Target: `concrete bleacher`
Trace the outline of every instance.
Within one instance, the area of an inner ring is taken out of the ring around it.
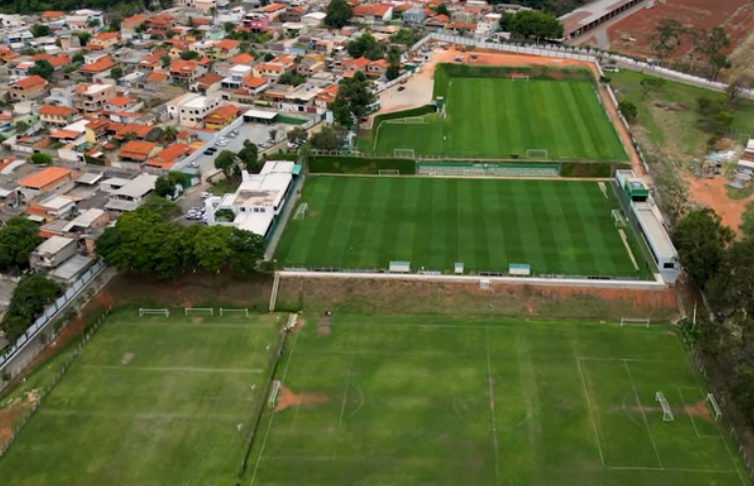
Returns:
[[[460,166],[450,165],[446,166],[438,165],[419,165],[416,172],[420,175],[453,176],[504,177],[559,177],[559,171],[557,166],[547,166],[543,167],[531,166],[519,166],[500,164],[492,166]]]

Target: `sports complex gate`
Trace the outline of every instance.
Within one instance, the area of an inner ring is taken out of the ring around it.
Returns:
[[[558,177],[560,173],[560,164],[536,163],[486,163],[464,162],[446,162],[442,161],[430,162],[418,160],[416,164],[416,174],[421,175],[450,175],[500,177]]]

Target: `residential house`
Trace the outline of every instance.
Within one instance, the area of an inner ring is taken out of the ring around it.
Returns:
[[[283,111],[302,112],[313,113],[317,112],[315,101],[317,96],[323,89],[311,83],[304,83],[285,93],[278,105]]]
[[[256,11],[266,16],[270,22],[279,22],[286,11],[287,5],[280,3],[272,3],[261,7],[256,10]]]
[[[240,89],[246,93],[254,95],[258,95],[270,86],[268,79],[263,77],[256,77],[251,74],[247,74],[242,80]]]
[[[107,203],[105,209],[116,212],[130,211],[136,209],[153,190],[158,176],[150,174],[140,174],[135,178],[126,182],[120,187],[110,192],[109,198]]]
[[[250,66],[242,65],[237,65],[230,68],[229,71],[228,76],[222,79],[221,84],[221,89],[236,89],[241,87],[244,77],[250,73],[252,69]]]
[[[248,12],[244,17],[243,22],[243,26],[247,29],[253,33],[259,33],[265,30],[269,26],[270,22],[269,18],[262,13],[256,12]]]
[[[103,55],[96,60],[90,63],[87,63],[80,67],[78,72],[89,81],[102,79],[110,77],[110,71],[117,65],[109,55]]]
[[[152,72],[146,75],[142,80],[140,86],[141,89],[154,90],[158,90],[163,87],[168,85],[170,79],[168,73],[159,71],[161,72]]]
[[[140,100],[134,99],[128,96],[121,95],[108,98],[105,101],[104,109],[107,111],[117,112],[130,111],[137,111],[144,105]]]
[[[326,66],[325,62],[313,59],[304,59],[297,67],[297,72],[307,77],[311,77],[318,73],[326,71]]]
[[[190,88],[193,91],[204,93],[215,91],[221,88],[221,84],[223,77],[216,73],[213,72],[202,75],[196,81]]]
[[[106,100],[116,95],[116,89],[114,85],[100,84],[89,84],[83,83],[78,85],[74,88],[73,105],[76,109],[87,112],[96,112],[103,109]]]
[[[177,19],[164,12],[161,12],[156,15],[148,17],[146,20],[150,35],[151,34],[163,36],[177,24]]]
[[[423,8],[417,6],[409,9],[404,12],[402,17],[404,24],[415,25],[420,25],[424,24],[427,16]]]
[[[40,21],[45,24],[59,21],[64,19],[65,15],[63,11],[52,10],[43,11],[40,15]]]
[[[371,61],[366,65],[366,75],[373,77],[379,77],[385,74],[389,66],[388,62],[384,59],[377,60]]]
[[[43,124],[50,126],[64,126],[70,124],[79,113],[78,110],[71,107],[45,104],[40,107],[37,111]]]
[[[197,78],[205,73],[206,69],[196,61],[188,61],[177,59],[170,62],[169,71],[171,80],[175,82],[189,84],[195,82]]]
[[[251,66],[254,62],[255,58],[251,54],[245,53],[240,53],[228,59],[228,62],[234,65]]]
[[[8,96],[12,102],[38,100],[45,97],[49,92],[47,80],[37,75],[32,75],[20,79],[8,82]]]
[[[297,22],[295,23],[301,22],[302,18],[305,13],[303,7],[299,6],[289,6],[285,11],[284,17],[286,22]]]
[[[204,117],[204,124],[205,128],[213,130],[220,130],[231,123],[240,116],[241,110],[237,107],[231,104],[224,105],[217,108]]]
[[[491,35],[499,29],[499,25],[502,15],[498,13],[487,13],[480,18],[477,23],[477,28],[474,35],[476,39],[485,39]]]
[[[36,215],[41,217],[48,221],[67,217],[76,209],[76,202],[73,198],[56,194],[54,194],[41,201],[33,200],[29,203],[26,209],[27,214]]]
[[[132,140],[125,143],[120,150],[118,156],[122,161],[131,162],[143,162],[159,151],[159,146],[152,142],[140,141],[136,140]]]
[[[115,32],[100,32],[95,34],[91,37],[87,43],[87,48],[94,50],[102,50],[112,48],[120,43],[120,37],[119,33]]]
[[[77,239],[59,236],[52,236],[42,243],[30,253],[29,258],[30,267],[34,270],[42,270],[49,271],[58,267],[76,254],[78,247]]]
[[[48,166],[33,173],[23,178],[18,181],[19,189],[28,199],[32,199],[42,193],[58,189],[72,182],[72,171],[64,167],[52,166]]]
[[[142,166],[146,171],[161,174],[170,170],[173,165],[190,154],[194,150],[191,146],[184,143],[177,142],[169,145],[155,154],[154,156],[146,160]]]
[[[313,12],[305,14],[301,18],[301,22],[310,27],[318,27],[323,23],[326,16],[325,12]]]
[[[381,25],[390,20],[392,17],[393,8],[391,4],[362,4],[355,7],[353,10],[352,22],[362,23],[366,25]]]
[[[124,123],[110,122],[107,127],[108,135],[109,136],[117,140],[122,140],[131,139],[139,141],[152,140],[160,130],[158,126],[133,123]]]
[[[214,43],[210,56],[214,60],[227,60],[232,58],[240,53],[239,46],[240,42],[229,39],[224,39]]]
[[[188,98],[177,107],[178,117],[178,123],[183,126],[188,127],[196,127],[200,125],[208,114],[220,106],[221,101],[220,98],[207,96],[195,95],[195,97]]]
[[[121,21],[120,26],[121,32],[121,36],[125,39],[135,39],[139,35],[136,31],[141,25],[146,23],[147,17],[143,14],[139,13],[126,18]]]
[[[141,60],[136,64],[136,70],[141,72],[150,73],[162,69],[162,61],[161,56],[152,53],[143,55]]]
[[[450,22],[450,18],[447,15],[441,14],[431,17],[427,18],[424,24],[427,29],[431,31],[439,32],[445,29],[445,26]]]
[[[445,26],[445,30],[458,35],[465,35],[472,34],[477,30],[477,25],[475,22],[451,21]]]
[[[36,62],[38,60],[44,60],[50,63],[54,70],[58,71],[71,62],[70,57],[64,53],[61,52],[54,55],[47,53],[38,53],[31,56],[30,59],[32,62]]]
[[[104,118],[98,118],[91,121],[89,121],[85,127],[85,133],[86,141],[91,144],[95,144],[104,143],[108,137],[108,127],[110,123],[108,119]]]
[[[342,61],[345,68],[345,72],[347,76],[351,76],[357,72],[361,72],[366,74],[367,67],[371,61],[363,56],[357,59],[347,60]]]

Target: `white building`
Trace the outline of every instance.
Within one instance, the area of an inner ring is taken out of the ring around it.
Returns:
[[[167,103],[167,110],[171,118],[177,118],[179,125],[190,127],[195,127],[201,124],[205,116],[221,105],[221,98],[216,96],[205,96],[194,93],[187,93]]]
[[[109,199],[104,209],[118,212],[131,211],[137,208],[143,201],[154,189],[158,176],[149,174],[140,174],[119,188],[110,192]],[[101,184],[111,183],[113,178]]]
[[[294,176],[299,173],[300,167],[293,162],[283,161],[268,161],[263,167],[259,174],[252,174],[242,171],[242,182],[236,192],[219,197],[208,198],[205,203],[207,211],[207,225],[226,224],[267,237],[273,226],[275,219],[283,209],[293,182]]]

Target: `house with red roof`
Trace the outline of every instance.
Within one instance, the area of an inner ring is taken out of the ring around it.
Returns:
[[[45,104],[40,107],[37,111],[43,124],[50,126],[65,126],[71,123],[79,114],[78,110],[71,107]]]
[[[142,164],[142,167],[146,169],[147,172],[154,172],[161,173],[169,171],[174,164],[189,155],[193,150],[191,146],[184,143],[177,142],[169,145],[156,153]]]
[[[129,111],[137,111],[142,106],[141,102],[128,96],[121,95],[108,98],[105,100],[104,109],[108,111],[116,112]]]
[[[115,46],[119,44],[121,39],[119,33],[106,31],[97,33],[92,36],[87,43],[87,47],[91,50],[104,50]]]
[[[245,53],[240,53],[228,59],[228,62],[235,65],[240,65],[251,66],[254,62],[255,58],[251,54]]]
[[[241,111],[239,108],[231,104],[224,105],[217,108],[204,117],[204,122],[205,128],[213,130],[220,130],[234,121],[240,115]]]
[[[385,74],[389,66],[388,62],[384,59],[377,60],[371,61],[367,64],[365,74],[372,77],[379,77]]]
[[[206,68],[196,61],[187,61],[180,59],[175,59],[170,64],[168,69],[171,80],[178,82],[192,83],[196,81],[197,78],[207,72]]]
[[[8,87],[9,88],[8,95],[11,101],[21,101],[36,100],[45,97],[49,92],[49,85],[45,79],[37,75],[31,75],[20,79],[9,82]]]
[[[117,65],[113,59],[108,55],[103,55],[93,62],[84,65],[80,67],[78,72],[85,78],[88,80],[101,79],[110,77],[110,70]]]
[[[144,162],[149,158],[159,152],[160,148],[156,143],[144,141],[132,140],[125,143],[119,152],[118,156],[122,160],[128,162]]]
[[[352,22],[362,23],[366,25],[381,25],[391,20],[392,19],[393,7],[391,4],[363,4],[356,6],[353,10]]]

